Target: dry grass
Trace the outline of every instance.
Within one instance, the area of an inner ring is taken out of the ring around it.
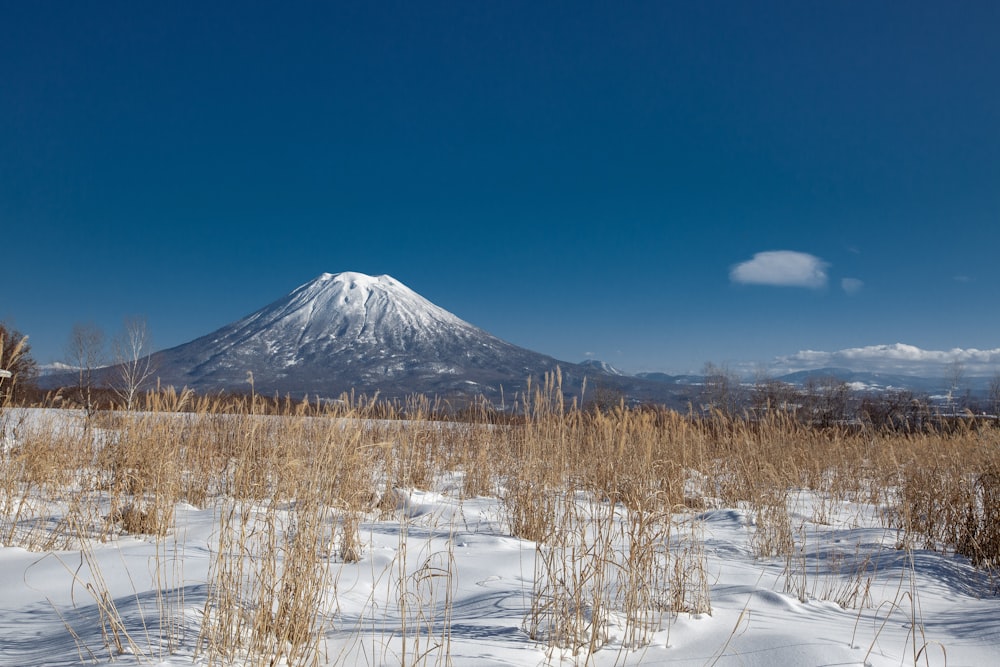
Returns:
[[[564,398],[556,375],[517,399],[521,416],[499,423],[483,403],[464,411],[465,423],[446,423],[432,419],[439,407],[420,397],[394,407],[353,397],[334,404],[283,403],[280,410],[254,396],[214,401],[168,390],[146,396],[147,412],[105,412],[71,427],[21,427],[0,459],[0,543],[42,551],[135,534],[161,541],[172,539],[177,502],[216,510],[219,521],[199,643],[207,663],[316,665],[321,659],[323,633],[334,621],[335,563],[352,563],[366,556],[361,527],[366,521],[399,520],[401,541],[394,577],[403,653],[396,657],[410,664],[447,662],[454,565],[448,550],[406,555],[406,516],[398,508],[409,489],[433,490],[447,475],[461,475],[461,497],[498,496],[505,530],[533,545],[535,575],[524,623],[530,636],[551,648],[586,657],[606,643],[608,623],[621,621],[625,646],[641,647],[675,614],[712,612],[700,509],[740,507],[750,520],[747,547],[760,558],[785,560],[788,590],[802,597],[819,596],[853,608],[870,604],[871,559],[863,553],[844,560],[842,578],[810,581],[804,555],[809,535],[790,518],[789,502],[804,489],[818,498],[812,521],[825,524],[837,502],[852,501],[880,506],[901,548],[958,551],[981,568],[996,568],[1000,559],[1000,429],[974,424],[939,432],[911,433],[878,432],[856,427],[813,429],[777,412],[753,422],[718,413],[703,419],[655,409],[582,410]],[[108,609],[110,641],[121,631]],[[173,647],[178,626],[160,629]],[[164,606],[175,608],[180,600],[164,596]]]

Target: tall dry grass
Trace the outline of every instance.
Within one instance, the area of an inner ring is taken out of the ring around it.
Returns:
[[[994,569],[1000,562],[1000,428],[969,421],[947,430],[899,433],[853,426],[809,427],[778,411],[750,421],[718,412],[702,418],[653,408],[584,409],[565,397],[557,373],[516,398],[518,413],[501,421],[485,402],[469,406],[459,423],[439,420],[441,405],[419,397],[395,405],[351,396],[334,403],[271,401],[255,396],[210,399],[170,390],[147,394],[144,412],[110,411],[74,422],[38,420],[20,425],[0,456],[0,543],[36,550],[79,549],[129,533],[165,544],[177,539],[176,508],[180,502],[214,510],[219,518],[197,646],[208,664],[316,664],[324,659],[324,633],[337,624],[336,570],[366,557],[365,524],[398,522],[401,539],[391,578],[398,594],[391,601],[372,601],[393,610],[403,644],[392,656],[409,664],[448,663],[455,565],[448,548],[423,552],[405,544],[411,519],[399,505],[413,489],[445,490],[445,480],[459,479],[459,497],[497,496],[503,530],[524,540],[533,554],[534,577],[525,608],[525,631],[553,651],[569,651],[583,659],[606,644],[611,623],[622,625],[623,646],[639,648],[680,613],[711,613],[711,576],[706,570],[703,512],[723,507],[740,509],[747,517],[747,546],[759,559],[785,562],[787,590],[801,597],[818,596],[852,607],[868,604],[872,563],[864,553],[844,562],[842,577],[817,581],[807,570],[808,531],[791,519],[790,506],[801,492],[815,497],[811,522],[825,524],[838,504],[849,501],[876,505],[901,549],[941,549],[966,555],[980,568]],[[161,597],[162,637],[151,643],[173,647],[183,633],[176,616],[181,594],[171,585]]]

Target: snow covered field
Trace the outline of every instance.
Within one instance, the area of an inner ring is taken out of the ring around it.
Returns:
[[[95,482],[82,467],[73,475],[28,475],[26,451],[40,433],[61,433],[100,460],[99,452],[116,443],[117,427],[84,428],[81,414],[37,411],[7,415],[0,512],[0,665],[157,664],[269,664],[276,653],[279,664],[632,665],[988,665],[1000,663],[1000,599],[988,572],[947,549],[931,550],[892,523],[892,498],[867,499],[825,488],[772,489],[768,500],[726,501],[703,471],[683,470],[685,502],[664,507],[624,494],[616,504],[581,481],[578,488],[538,484],[518,490],[515,478],[494,477],[488,494],[469,494],[472,457],[432,466],[422,484],[392,485],[361,505],[315,502],[298,486],[298,497],[270,489],[241,497],[234,481],[245,471],[226,460],[217,469],[233,486],[223,488],[217,479],[198,502],[177,488],[162,536],[127,528],[131,509],[149,519],[157,505],[136,489]],[[409,423],[329,446],[383,452],[380,475],[410,483],[419,477],[393,468],[400,440],[438,446],[423,434],[443,432],[432,425]],[[326,458],[302,473],[316,484],[359,472]],[[548,521],[535,542],[512,535],[530,533],[530,520]],[[541,518],[516,507],[518,492],[542,510]],[[483,466],[497,465],[497,449],[487,449]],[[558,434],[538,428],[534,434],[550,443]],[[224,431],[244,429],[249,421],[233,421]],[[288,444],[302,430],[277,433]],[[530,450],[501,465],[532,459]],[[142,467],[129,467],[137,482]]]

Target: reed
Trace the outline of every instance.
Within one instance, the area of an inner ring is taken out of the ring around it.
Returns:
[[[409,664],[448,661],[456,568],[451,546],[421,549],[412,539],[405,501],[414,490],[438,490],[462,498],[496,495],[501,519],[480,529],[500,530],[525,541],[533,555],[532,580],[523,618],[528,635],[549,649],[585,662],[607,643],[611,624],[622,624],[622,644],[631,650],[644,646],[679,614],[711,614],[711,577],[706,568],[703,511],[735,507],[748,520],[747,547],[764,563],[784,563],[786,590],[804,600],[814,596],[857,608],[873,605],[871,580],[879,566],[877,553],[816,554],[806,523],[823,526],[845,520],[838,508],[849,502],[877,505],[901,550],[928,549],[960,553],[990,573],[1000,564],[1000,430],[986,423],[917,432],[884,431],[861,426],[819,428],[774,411],[754,420],[719,413],[697,417],[655,408],[584,409],[564,396],[558,373],[513,398],[520,413],[502,420],[483,402],[467,407],[460,422],[441,422],[442,405],[419,396],[398,404],[348,396],[334,403],[266,401],[257,396],[207,398],[168,389],[145,396],[146,411],[108,411],[82,421],[48,420],[17,424],[16,437],[7,437],[0,458],[0,542],[38,551],[81,547],[130,535],[177,546],[177,503],[214,510],[218,518],[198,646],[207,664],[317,664],[324,652],[324,636],[337,622],[337,570],[368,557],[361,527],[380,522],[397,525],[401,539],[392,575],[394,598],[371,602],[396,608],[401,650],[393,656]],[[185,633],[176,611],[184,603],[175,586],[166,585],[161,596],[162,633],[172,651]],[[127,648],[126,631],[109,609],[103,617],[111,643]],[[810,558],[843,564],[824,580],[809,573]],[[793,519],[793,509],[803,493],[812,499],[811,514]],[[895,609],[915,603],[918,591],[905,591],[892,600]],[[167,581],[172,558],[164,545],[157,575]],[[2,427],[12,429],[10,411]]]

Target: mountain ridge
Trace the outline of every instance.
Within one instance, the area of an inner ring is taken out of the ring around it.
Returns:
[[[554,368],[556,360],[514,346],[466,322],[420,296],[389,275],[371,276],[357,272],[324,273],[261,309],[194,341],[157,353],[161,379],[197,389],[245,384],[246,371],[253,372],[256,385],[263,391],[321,394],[335,394],[353,389],[394,393],[455,384],[443,381],[447,376],[462,377],[465,383],[479,384],[501,374],[501,361],[529,372],[539,372],[538,365]]]
[[[629,401],[654,402],[682,409],[695,398],[705,380],[702,376],[658,373],[627,374],[605,362],[591,358],[577,365],[514,345],[476,327],[426,299],[388,274],[373,276],[349,271],[321,274],[253,313],[194,340],[150,355],[156,371],[153,382],[207,392],[249,390],[251,377],[256,391],[269,394],[334,398],[351,391],[393,397],[421,394],[440,397],[509,396],[523,390],[529,377],[538,384],[546,373],[561,369],[564,393],[571,397],[598,391],[606,401],[618,395]],[[939,388],[941,382],[838,368],[828,368],[781,375],[773,379],[803,385],[816,378],[832,377],[871,388],[908,386],[926,391]],[[42,388],[77,385],[77,373],[66,370],[39,378]],[[117,375],[113,367],[94,370],[97,383],[112,384]]]
[[[673,389],[660,384],[630,377],[604,376],[598,369],[562,361],[509,343],[437,306],[388,274],[375,276],[349,271],[322,274],[251,314],[186,343],[151,354],[155,381],[163,386],[188,387],[200,392],[248,391],[251,377],[255,391],[268,394],[335,398],[348,391],[400,398],[414,394],[444,397],[484,396],[491,399],[512,395],[524,389],[530,377],[537,385],[545,374],[561,370],[564,394],[578,396],[584,391],[586,377],[601,376],[601,385],[636,400],[668,402]],[[75,385],[76,375],[63,373],[44,378],[49,387]],[[110,383],[115,375],[113,367],[94,372],[96,380]]]

